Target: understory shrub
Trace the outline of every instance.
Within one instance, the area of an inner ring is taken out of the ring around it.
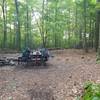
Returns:
[[[100,84],[88,82],[86,83],[85,83],[84,87],[84,91],[82,97],[81,96],[80,100],[100,100]]]

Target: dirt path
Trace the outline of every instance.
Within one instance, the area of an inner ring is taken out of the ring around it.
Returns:
[[[1,67],[0,70],[0,100],[53,100],[54,97],[54,100],[75,100],[76,95],[80,95],[80,92],[82,92],[83,83],[89,80],[96,82],[100,82],[100,65],[98,64],[96,64],[96,59],[95,55],[97,55],[93,52],[89,53],[90,54],[85,54],[83,51],[79,50],[62,50],[58,51],[55,51],[53,52],[55,56],[55,57],[49,60],[48,65],[46,68],[40,67],[42,68],[24,68],[21,66],[9,66]]]

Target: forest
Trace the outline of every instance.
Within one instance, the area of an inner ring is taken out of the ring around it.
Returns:
[[[0,100],[100,100],[100,0],[0,0]]]
[[[39,47],[56,48],[83,48],[87,51],[88,48],[94,48],[97,50],[99,42],[99,17],[100,19],[99,12],[100,5],[98,2],[100,1],[92,0],[43,0],[8,0],[10,1],[4,0],[0,0],[0,48],[3,49],[16,49],[20,50],[25,47],[35,48]]]

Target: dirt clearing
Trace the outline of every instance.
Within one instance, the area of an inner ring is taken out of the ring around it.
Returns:
[[[41,66],[41,67],[33,67],[28,66],[24,68],[23,66],[10,66],[0,67],[0,100],[75,100],[75,98],[76,96],[81,94],[83,85],[86,81],[100,82],[100,65],[98,64],[96,64],[96,53],[92,52],[86,54],[81,50],[59,50],[57,51],[53,51],[54,57],[49,60],[48,63],[46,67]],[[19,55],[17,54],[8,54],[6,55],[2,54],[2,56],[10,56],[16,57]]]

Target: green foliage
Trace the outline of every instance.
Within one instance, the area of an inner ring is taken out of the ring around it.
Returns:
[[[90,83],[92,82],[87,82],[84,86],[84,94],[83,92],[82,100],[100,100],[100,84]]]
[[[81,34],[84,33],[84,10],[83,5],[84,0],[17,0],[18,2],[19,15],[18,15],[20,22],[21,39],[20,44],[21,42],[21,47],[23,48],[27,45],[31,45],[31,47],[35,48],[42,44],[44,37],[44,39],[46,43],[46,47],[51,48],[68,48],[72,47],[77,44],[81,41],[83,42],[84,38],[85,37]],[[7,43],[8,47],[12,49],[18,41],[16,41],[18,37],[16,32],[17,26],[16,28],[17,24],[16,19],[17,19],[16,14],[16,10],[14,1],[10,0],[5,0],[6,4],[5,6],[5,10],[6,10],[7,8],[7,12],[5,11],[5,13],[7,20],[6,19],[7,29]],[[90,35],[91,41],[93,40],[94,42],[94,37],[93,31],[94,33],[95,13],[95,7],[96,3],[95,0],[86,0],[86,16],[85,14],[86,19],[86,23],[87,27],[86,26],[87,33],[91,34]],[[2,14],[3,13],[2,6],[3,0],[0,0],[0,47],[3,47],[4,37],[4,20]],[[90,26],[90,22],[91,20],[91,24]],[[89,40],[89,36],[87,39]],[[91,25],[91,30],[90,28]],[[44,1],[44,5],[43,3]]]
[[[96,9],[100,9],[100,3],[99,1],[96,5]]]

